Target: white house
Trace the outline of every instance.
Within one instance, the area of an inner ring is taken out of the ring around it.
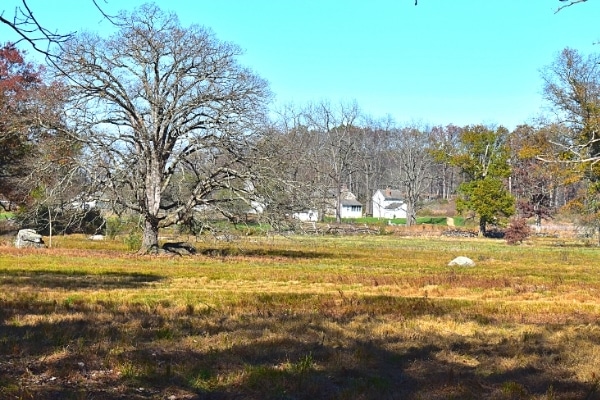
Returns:
[[[406,203],[402,199],[400,190],[393,190],[388,188],[386,189],[378,189],[374,194],[372,198],[372,205],[373,217],[390,219],[397,218],[406,218],[407,214],[407,207]]]
[[[319,215],[317,210],[304,210],[306,211],[296,212],[292,214],[292,218],[299,220],[303,222],[317,222],[318,220]]]
[[[362,204],[355,199],[342,198],[341,201],[340,218],[358,218],[362,217]]]
[[[347,187],[343,186],[339,195],[340,203],[340,218],[361,218],[363,215],[363,205],[357,200],[355,195],[347,189]],[[324,211],[325,215],[330,216],[336,216],[336,211],[338,204],[338,196],[335,189],[329,189],[327,192],[327,197],[325,201],[326,207]]]

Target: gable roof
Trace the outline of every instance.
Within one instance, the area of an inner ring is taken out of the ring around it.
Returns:
[[[395,202],[391,203],[384,208],[387,210],[396,210],[401,209],[404,203],[400,202]]]
[[[361,206],[362,208],[362,203],[361,203],[354,199],[341,199],[341,205],[344,206]]]
[[[379,192],[381,192],[383,196],[386,201],[402,201],[402,194],[400,190],[388,189],[378,189]]]

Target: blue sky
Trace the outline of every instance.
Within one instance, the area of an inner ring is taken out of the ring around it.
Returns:
[[[554,13],[561,4],[558,0],[421,0],[416,7],[413,0],[289,0],[157,0],[158,5],[179,15],[182,25],[199,24],[212,28],[219,39],[234,42],[246,50],[240,62],[269,81],[278,106],[291,103],[300,106],[312,101],[328,100],[332,103],[356,101],[365,114],[378,119],[390,115],[399,123],[444,124],[501,124],[511,129],[539,115],[542,105],[540,70],[552,62],[560,50],[568,46],[587,54],[600,51],[600,28],[597,22],[600,15],[600,0],[592,0]],[[89,30],[107,34],[111,28],[93,7],[91,0],[28,0],[39,20],[52,29],[60,32]],[[142,0],[98,0],[109,14],[143,4]],[[11,13],[18,0],[2,0],[5,17]],[[0,38],[4,41],[15,38],[6,28],[0,26]]]

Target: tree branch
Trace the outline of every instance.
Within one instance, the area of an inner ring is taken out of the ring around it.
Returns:
[[[569,1],[569,3],[561,6],[554,12],[557,13],[563,9],[571,6],[576,4],[588,1],[589,0],[560,0],[558,1],[565,2]]]
[[[22,5],[15,8],[14,15],[10,18],[5,17],[3,10],[0,14],[0,23],[6,25],[19,35],[20,39],[15,44],[22,42],[27,42],[37,52],[41,53],[52,62],[54,59],[59,58],[57,54],[51,51],[51,48],[54,44],[60,48],[77,33],[75,31],[62,34],[56,32],[52,32],[41,24],[30,7],[27,0],[21,0]],[[98,3],[98,0],[92,0],[94,5],[101,15],[114,25],[120,25],[115,21],[115,17],[106,13]]]

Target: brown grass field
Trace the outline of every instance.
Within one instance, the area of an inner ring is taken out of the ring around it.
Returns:
[[[600,399],[600,249],[569,240],[535,239],[520,246],[509,246],[499,240],[402,237],[378,236],[265,238],[251,237],[232,243],[198,242],[198,256],[138,256],[128,251],[122,239],[95,243],[78,236],[54,237],[52,249],[16,250],[6,240],[0,249],[0,399],[512,399]],[[447,267],[447,263],[459,254],[470,257],[478,264],[471,268]]]

